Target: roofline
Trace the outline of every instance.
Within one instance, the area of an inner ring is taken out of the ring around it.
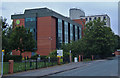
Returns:
[[[40,17],[51,16],[61,19],[60,18],[63,20],[66,20],[66,22],[71,23],[77,26],[81,27],[83,26],[75,22],[69,18],[62,15],[52,10],[45,7],[46,8],[40,8],[30,9],[26,9],[24,12],[24,14],[21,14],[11,15],[11,19],[16,19],[25,18],[27,16],[33,17],[30,15],[31,13],[30,14],[26,14],[26,11],[32,11],[33,14],[36,14],[36,17]],[[39,11],[40,9],[44,9],[48,10],[48,13],[42,15],[38,15],[39,13],[39,12],[35,12],[31,10],[38,10]]]
[[[106,14],[102,14],[104,15],[97,15],[85,16],[80,16],[83,17],[90,17],[101,16],[106,16],[110,17]]]

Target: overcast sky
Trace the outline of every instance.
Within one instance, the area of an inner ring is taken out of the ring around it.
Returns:
[[[39,8],[43,8],[46,7],[55,11],[65,16],[69,17],[69,9],[72,8],[79,8],[83,10],[84,10],[86,16],[91,15],[95,15],[108,14],[108,15],[110,18],[111,23],[111,27],[115,34],[118,34],[118,2],[2,2],[2,6],[0,10],[1,11],[2,9],[2,16],[8,19],[8,21],[7,21],[10,25],[11,23],[11,15],[13,15],[15,13],[24,13],[24,10],[27,9]]]

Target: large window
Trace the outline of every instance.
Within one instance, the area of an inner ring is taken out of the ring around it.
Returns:
[[[30,33],[31,31],[34,39],[35,39],[36,43],[36,47],[34,48],[37,48],[37,26],[36,17],[31,17],[33,18],[25,18],[25,28],[30,29]]]
[[[74,25],[70,24],[70,41],[74,40],[73,39],[73,26]]]
[[[64,36],[65,40],[65,43],[68,43],[68,23],[66,22],[64,22],[64,30],[65,38]]]
[[[77,26],[75,26],[75,41],[78,40],[78,36],[76,35],[78,35]]]
[[[79,26],[79,39],[81,39],[81,28]]]
[[[61,43],[62,43],[62,20],[60,19],[58,19],[58,42]]]

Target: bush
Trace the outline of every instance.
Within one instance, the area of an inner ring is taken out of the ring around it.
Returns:
[[[39,56],[37,54],[32,56],[31,55],[31,59],[35,59]]]
[[[22,60],[22,56],[18,55],[4,55],[4,62],[8,62],[10,60],[14,60],[14,62],[21,62]]]

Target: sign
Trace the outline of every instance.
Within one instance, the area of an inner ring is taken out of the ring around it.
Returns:
[[[57,57],[59,57],[63,56],[63,50],[57,50]]]
[[[1,51],[4,52],[4,50]]]
[[[20,20],[16,20],[16,23],[17,25],[20,24]]]
[[[2,50],[2,55],[4,55],[4,50]]]

